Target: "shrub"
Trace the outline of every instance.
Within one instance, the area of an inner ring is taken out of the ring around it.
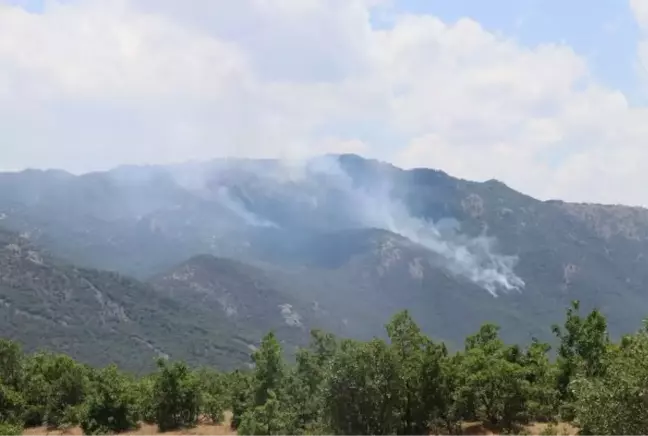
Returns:
[[[160,431],[174,430],[183,427],[190,427],[196,425],[200,409],[201,395],[198,378],[188,368],[184,363],[177,363],[169,364],[161,359],[157,361],[160,371],[156,376],[153,390],[156,421]]]
[[[136,384],[119,372],[114,365],[102,370],[98,374],[91,393],[86,403],[81,421],[81,426],[85,434],[97,434],[118,433],[137,427],[138,416],[136,392],[134,388]]]

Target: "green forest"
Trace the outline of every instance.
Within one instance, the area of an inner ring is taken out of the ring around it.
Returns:
[[[231,428],[241,434],[458,434],[462,423],[480,421],[503,434],[524,433],[526,424],[533,422],[553,423],[544,428],[543,434],[557,434],[556,424],[570,422],[583,434],[646,434],[648,430],[648,325],[614,342],[608,337],[606,319],[597,309],[584,316],[576,300],[567,310],[563,325],[551,327],[556,337],[556,349],[534,339],[527,346],[507,345],[499,338],[497,325],[486,324],[466,339],[464,349],[454,354],[422,333],[407,311],[397,313],[386,326],[388,340],[376,339],[366,342],[339,338],[322,331],[311,331],[311,345],[298,351],[294,361],[286,361],[278,338],[270,332],[252,355],[253,367],[223,373],[214,368],[190,368],[184,363],[159,359],[155,373],[138,376],[119,370],[115,365],[99,369],[82,364],[65,355],[43,352],[23,353],[19,344],[8,340],[0,341],[0,434],[21,434],[26,427],[44,426],[55,428],[79,425],[85,434],[108,434],[132,430],[142,423],[155,423],[161,432],[195,426],[201,418],[221,423],[226,410],[232,412]]]

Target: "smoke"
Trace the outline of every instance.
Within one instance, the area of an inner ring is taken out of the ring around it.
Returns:
[[[451,217],[436,222],[413,216],[406,205],[393,195],[394,183],[390,171],[362,175],[368,178],[368,182],[361,184],[355,183],[353,177],[342,167],[338,156],[326,156],[302,161],[289,160],[260,163],[247,160],[244,173],[252,174],[264,182],[260,185],[266,191],[262,194],[277,201],[275,190],[282,186],[289,194],[280,201],[289,201],[291,213],[300,214],[297,218],[305,221],[307,225],[315,226],[315,218],[323,216],[342,218],[334,222],[351,227],[358,227],[382,229],[402,236],[434,253],[442,266],[455,275],[469,280],[487,291],[495,298],[499,293],[523,289],[526,283],[513,271],[518,261],[517,257],[498,253],[496,238],[483,234],[474,238],[462,233],[460,223]],[[253,211],[226,186],[222,185],[216,190],[215,200],[237,215],[247,226],[275,228],[282,227],[282,222],[264,217],[264,207],[254,207]],[[191,167],[189,171],[174,170],[175,179],[186,187],[199,188],[204,186],[205,180],[216,172],[231,170],[235,165],[240,171],[241,163],[221,161],[215,168],[212,164],[208,170]],[[330,219],[326,224],[332,229],[336,224]],[[328,200],[333,197],[337,198],[333,205]],[[375,163],[365,162],[370,166]]]
[[[391,196],[392,182],[387,175],[374,183],[370,189],[355,187],[350,176],[340,167],[337,159],[326,158],[317,160],[310,165],[311,171],[328,176],[331,182],[348,194],[353,206],[350,211],[361,226],[383,229],[400,235],[426,248],[440,257],[444,267],[457,276],[464,277],[487,291],[495,298],[500,291],[507,292],[524,288],[525,282],[513,271],[519,258],[515,257],[496,253],[496,239],[485,235],[470,237],[461,233],[460,224],[453,218],[442,220],[437,223],[412,216],[405,204]]]
[[[244,220],[247,225],[258,227],[263,227],[278,228],[277,224],[269,220],[260,217],[245,207],[243,203],[234,198],[230,193],[230,190],[226,187],[222,186],[218,188],[217,195],[220,204],[226,207]]]
[[[464,277],[483,288],[496,298],[499,291],[521,290],[525,285],[524,281],[514,273],[514,268],[517,263],[517,257],[495,253],[496,238],[486,236],[470,237],[460,233],[459,223],[445,231],[440,230],[435,223],[411,216],[402,203],[384,198],[380,199],[364,193],[356,193],[356,198],[363,204],[364,216],[367,225],[384,229],[400,235],[430,250],[441,258],[445,267],[457,276]]]

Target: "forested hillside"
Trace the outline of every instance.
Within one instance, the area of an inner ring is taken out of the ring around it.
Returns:
[[[403,170],[388,164],[351,155],[321,157],[294,163],[275,160],[226,159],[167,166],[129,166],[77,176],[60,171],[28,171],[0,174],[0,224],[77,267],[114,271],[154,285],[168,298],[168,284],[189,290],[208,289],[206,304],[216,319],[229,319],[218,328],[225,333],[235,310],[243,314],[271,312],[270,316],[248,318],[265,321],[250,326],[256,342],[266,330],[286,328],[278,305],[290,305],[293,318],[310,327],[321,327],[358,340],[383,334],[382,323],[396,311],[407,308],[426,334],[445,341],[453,349],[460,349],[464,337],[486,322],[498,321],[503,339],[521,345],[534,337],[553,342],[545,324],[560,321],[562,308],[576,298],[589,310],[597,306],[608,318],[610,334],[616,338],[635,327],[648,312],[648,256],[648,215],[644,209],[615,206],[582,205],[536,200],[493,180],[482,183],[462,180],[434,169]],[[191,258],[195,263],[203,254],[218,257],[211,274],[202,262],[199,276],[160,280],[181,270]],[[197,300],[197,292],[188,292],[183,304]],[[264,288],[267,299],[247,298]],[[250,271],[250,281],[236,271]],[[270,309],[260,302],[271,301]]]
[[[299,305],[275,289],[261,285],[252,268],[236,270],[235,263],[208,257],[193,259],[157,280],[156,286],[112,272],[72,266],[51,255],[26,239],[0,228],[0,330],[3,336],[19,341],[28,350],[42,349],[65,353],[84,363],[102,366],[114,361],[125,369],[140,372],[153,370],[155,356],[183,359],[191,364],[211,363],[231,369],[249,362],[249,351],[257,345],[267,330],[276,329],[280,338],[286,340],[288,351],[293,353],[295,345],[307,345],[309,328],[328,326],[321,315],[314,314],[305,321],[295,317],[292,310]],[[190,285],[180,286],[190,273],[197,274]],[[298,307],[301,314],[307,314],[309,308]],[[226,308],[236,308],[237,312],[229,315]],[[206,266],[207,274],[200,276]],[[215,283],[208,281],[215,276]]]
[[[487,324],[465,339],[464,350],[451,354],[443,343],[435,343],[422,333],[407,311],[398,312],[385,327],[389,340],[375,339],[366,342],[339,338],[318,330],[311,332],[311,345],[299,350],[295,364],[287,364],[275,334],[266,334],[259,349],[252,354],[254,368],[223,372],[216,368],[192,368],[181,362],[158,359],[158,370],[139,379],[113,366],[99,369],[83,365],[64,355],[45,353],[23,354],[18,344],[7,340],[0,341],[0,434],[20,434],[25,427],[46,425],[50,429],[79,425],[86,435],[132,431],[142,423],[155,423],[160,431],[186,429],[205,421],[222,422],[225,410],[232,412],[231,430],[243,434],[443,434],[463,433],[466,422],[479,422],[491,431],[522,434],[542,427],[542,434],[555,434],[570,427],[582,434],[645,434],[648,430],[648,329],[644,328],[616,343],[608,337],[606,319],[597,310],[581,316],[578,301],[568,308],[563,325],[551,328],[559,343],[556,360],[549,357],[549,345],[535,340],[523,346],[507,345],[500,339],[497,325]]]

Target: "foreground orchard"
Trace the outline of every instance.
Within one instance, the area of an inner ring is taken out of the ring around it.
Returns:
[[[580,428],[581,434],[644,434],[648,432],[648,327],[615,343],[608,338],[605,319],[597,310],[581,318],[577,301],[567,310],[565,325],[552,327],[559,341],[556,360],[549,359],[550,346],[533,340],[526,348],[501,342],[496,325],[487,324],[465,341],[464,351],[451,354],[442,343],[435,343],[423,334],[406,311],[396,314],[386,327],[389,341],[375,339],[367,342],[339,339],[322,331],[313,331],[310,347],[298,351],[294,365],[285,363],[281,347],[273,333],[268,333],[252,356],[254,369],[223,373],[210,368],[191,369],[181,362],[158,361],[158,371],[137,379],[114,366],[96,370],[62,355],[47,353],[23,354],[17,344],[6,340],[0,342],[0,434],[19,434],[24,427],[46,426],[53,428],[79,425],[86,434],[118,433],[136,429],[140,422],[157,425],[159,432],[193,427],[201,420],[221,424],[226,409],[232,411],[231,426],[240,434],[395,434],[461,433],[465,422],[479,422],[500,432],[524,432],[524,425],[534,422],[556,423],[567,420]],[[558,432],[553,423],[542,430],[546,434]]]

